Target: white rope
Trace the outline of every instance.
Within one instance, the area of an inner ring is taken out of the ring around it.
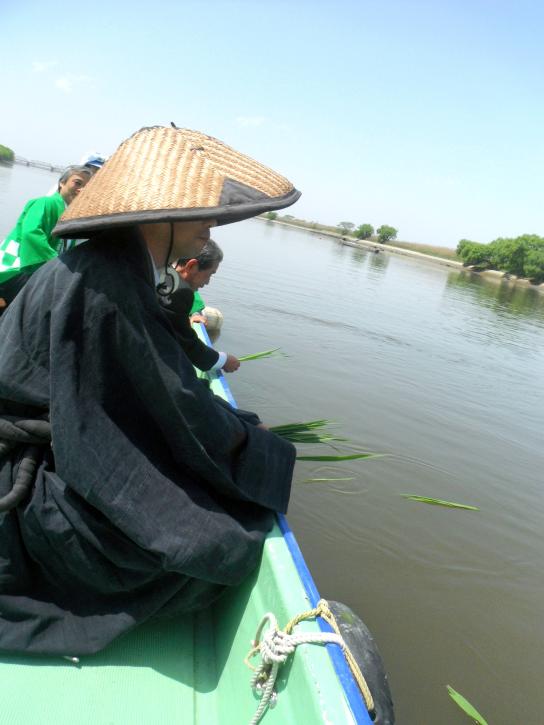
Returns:
[[[343,639],[339,634],[331,633],[320,633],[288,634],[284,631],[279,629],[275,616],[271,613],[267,613],[261,621],[257,630],[254,645],[246,660],[258,652],[261,656],[261,664],[256,668],[251,680],[251,687],[261,692],[261,698],[259,706],[249,725],[257,725],[260,721],[274,696],[274,688],[280,666],[285,663],[289,655],[293,653],[299,644],[321,644],[334,643],[344,647]],[[263,629],[268,622],[269,626],[267,631],[263,633]]]

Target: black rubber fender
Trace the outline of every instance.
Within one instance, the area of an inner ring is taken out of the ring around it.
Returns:
[[[394,725],[395,720],[393,703],[386,670],[375,640],[370,631],[361,619],[347,606],[339,602],[328,600],[329,607],[336,620],[345,642],[353,655],[363,674],[374,700],[375,710],[369,714],[374,725]]]

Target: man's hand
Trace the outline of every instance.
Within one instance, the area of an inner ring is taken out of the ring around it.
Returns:
[[[223,366],[223,371],[229,373],[238,370],[240,366],[240,362],[237,357],[231,354],[227,354],[227,358],[225,363]]]
[[[196,322],[200,322],[204,324],[206,327],[207,323],[207,319],[205,316],[198,314],[194,314],[190,316],[190,321],[191,323]]]

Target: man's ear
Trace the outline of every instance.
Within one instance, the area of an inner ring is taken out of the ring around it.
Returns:
[[[191,258],[193,259],[188,260],[185,266],[184,270],[190,273],[191,272],[195,272],[199,270],[199,264],[197,259],[195,258]]]
[[[181,274],[185,275],[191,272],[195,268],[195,264],[198,268],[198,261],[194,258],[189,260],[182,265],[176,264],[176,271]]]

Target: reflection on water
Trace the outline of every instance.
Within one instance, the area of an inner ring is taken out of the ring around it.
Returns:
[[[354,263],[365,263],[367,260],[367,252],[361,248],[350,247],[351,251],[351,258]]]
[[[469,296],[471,300],[483,305],[497,312],[507,312],[514,315],[527,315],[531,317],[537,316],[544,317],[544,294],[535,289],[512,284],[502,279],[496,280],[466,271],[453,272],[448,275],[447,286],[451,288],[461,288],[465,296]]]
[[[334,255],[340,258],[345,257],[349,257],[354,264],[364,266],[370,269],[383,270],[388,266],[390,255],[379,249],[368,247],[360,247],[334,242]]]
[[[347,245],[344,245],[335,240],[330,239],[331,247],[331,251],[333,255],[337,257],[342,258],[346,257],[354,248]]]
[[[369,251],[368,256],[368,261],[369,269],[379,271],[385,271],[389,263],[390,255],[384,252],[378,251]]]

